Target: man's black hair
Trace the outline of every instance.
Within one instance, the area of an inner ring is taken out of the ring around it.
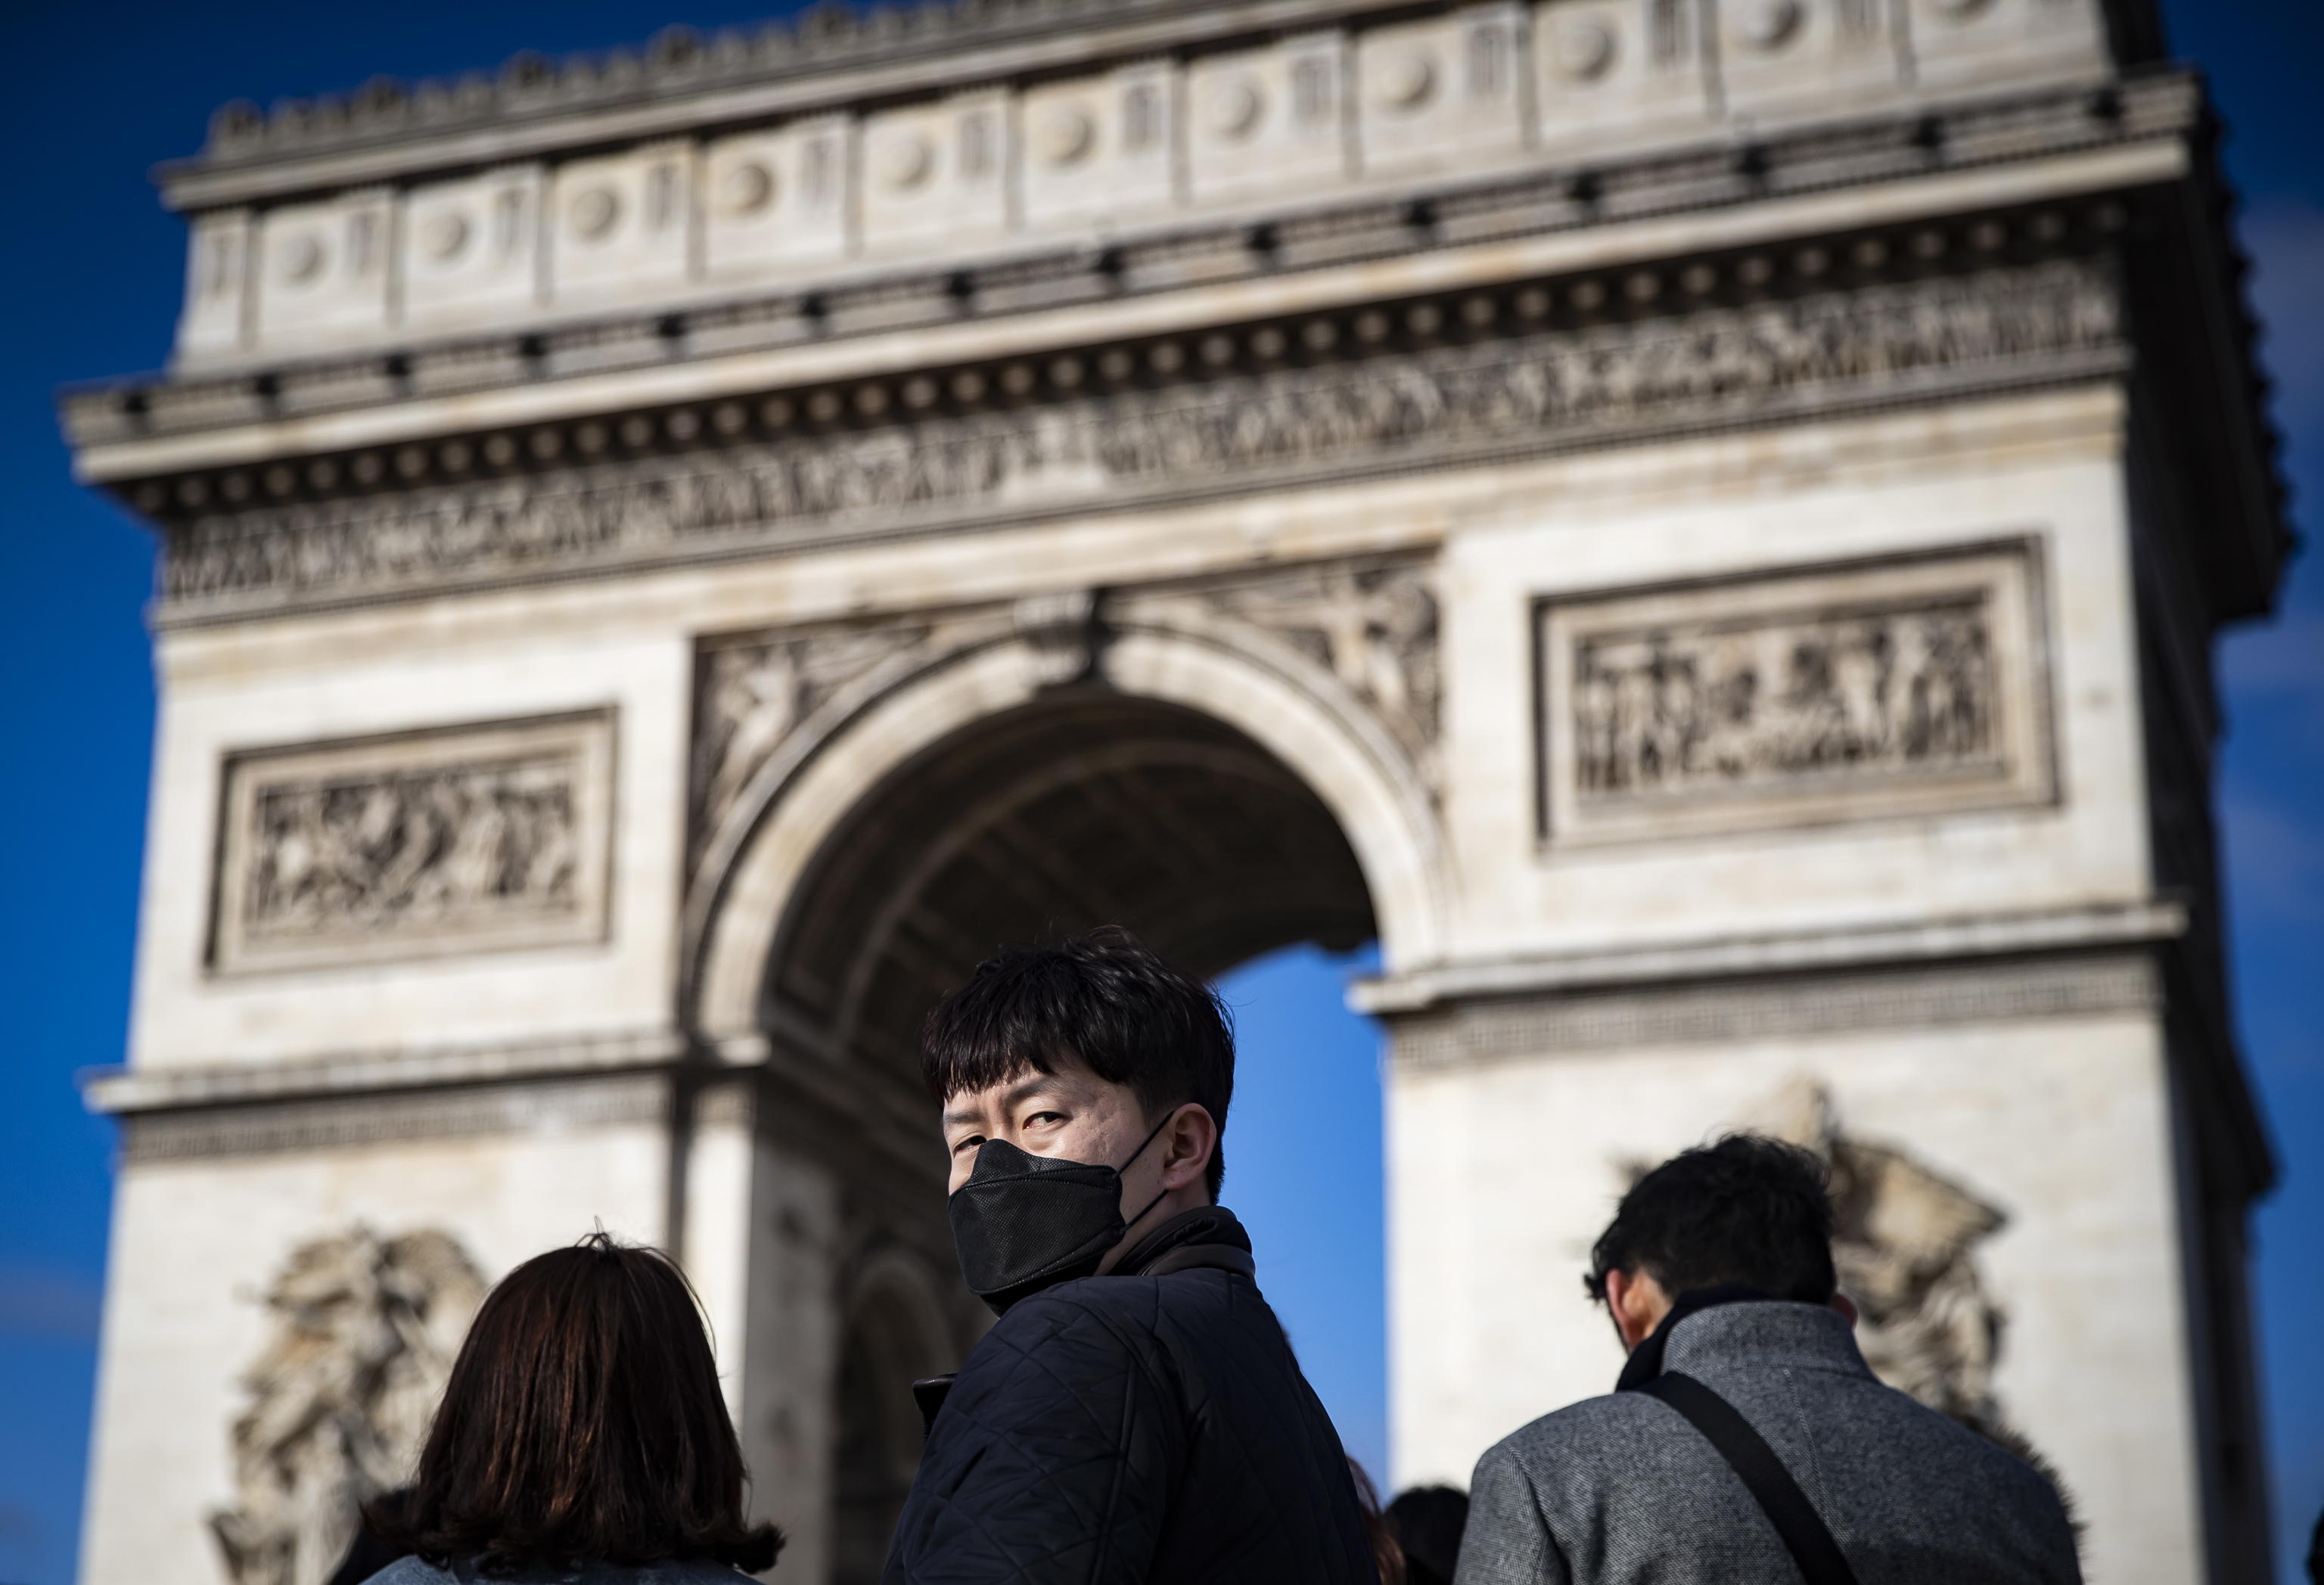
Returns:
[[[1109,925],[1049,946],[1006,950],[981,964],[967,981],[930,1010],[921,1034],[922,1077],[937,1103],[1010,1080],[1029,1070],[1053,1074],[1060,1063],[1078,1061],[1108,1083],[1129,1085],[1150,1119],[1190,1101],[1205,1108],[1223,1135],[1233,1084],[1234,1052],[1231,1014],[1213,990],[1170,967],[1126,930]],[[1215,1201],[1223,1175],[1222,1141],[1208,1166],[1208,1188]]]
[[[1454,1577],[1471,1504],[1468,1494],[1456,1487],[1438,1484],[1408,1488],[1395,1498],[1384,1511],[1385,1522],[1404,1553],[1407,1565],[1406,1585],[1449,1585]]]
[[[1586,1286],[1592,1297],[1603,1301],[1608,1272],[1647,1273],[1674,1298],[1685,1291],[1728,1283],[1747,1284],[1774,1297],[1821,1304],[1830,1301],[1838,1286],[1831,1250],[1833,1223],[1827,1168],[1811,1151],[1761,1136],[1740,1132],[1686,1151],[1648,1172],[1622,1197],[1614,1220],[1596,1243]]]

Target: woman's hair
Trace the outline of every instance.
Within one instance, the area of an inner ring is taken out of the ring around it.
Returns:
[[[657,1249],[621,1247],[602,1231],[521,1264],[485,1298],[457,1358],[410,1489],[366,1509],[365,1523],[384,1540],[440,1564],[460,1557],[503,1563],[595,1560],[632,1564],[675,1558],[709,1558],[756,1573],[770,1568],[783,1540],[773,1525],[743,1518],[744,1467],[695,1295],[676,1266]]]

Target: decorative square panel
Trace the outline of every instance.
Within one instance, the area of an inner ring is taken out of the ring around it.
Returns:
[[[1368,30],[1356,43],[1356,93],[1363,167],[1368,174],[1429,170],[1465,174],[1480,159],[1514,154],[1523,146],[1526,72],[1522,64],[1526,17],[1521,5],[1497,0],[1441,16]]]
[[[401,231],[402,311],[406,324],[429,328],[502,322],[509,313],[533,308],[538,296],[546,178],[540,167],[519,165],[414,188],[407,196]]]
[[[852,131],[846,115],[824,115],[740,133],[708,142],[704,153],[704,245],[707,272],[715,279],[778,278],[801,265],[830,263],[844,258],[847,249],[847,174]]]
[[[1349,46],[1343,35],[1331,32],[1295,35],[1263,48],[1202,56],[1190,62],[1185,74],[1186,115],[1185,143],[1191,196],[1198,204],[1233,202],[1314,192],[1319,183],[1341,180],[1351,173],[1348,130]]]
[[[374,336],[388,324],[392,198],[384,188],[355,189],[322,201],[283,205],[267,211],[256,223],[256,267],[248,281],[255,294],[257,340],[265,350],[309,352]]]
[[[1552,0],[1537,7],[1531,30],[1539,134],[1544,146],[1566,153],[1618,144],[1634,146],[1708,137],[1718,123],[1708,13],[1687,0]]]
[[[1084,226],[1106,217],[1166,209],[1176,202],[1181,92],[1176,66],[1167,60],[1144,60],[1100,77],[1073,78],[1031,88],[1022,97],[1023,205],[1026,222],[1032,226]]]
[[[941,252],[1003,235],[1009,224],[1009,198],[1017,135],[1011,95],[988,89],[954,95],[936,101],[878,112],[864,118],[862,130],[862,180],[859,189],[862,244],[870,253]]]
[[[613,714],[603,712],[235,754],[226,763],[212,963],[222,973],[357,963],[409,956],[594,942],[605,938],[614,751]]]
[[[1908,559],[1542,602],[1537,610],[1542,816],[1549,840],[1561,843],[1641,839],[2047,802],[2056,793],[2039,559],[2030,540]]]
[[[690,143],[670,140],[638,145],[615,155],[569,161],[555,170],[549,192],[549,258],[556,296],[561,303],[591,297],[633,301],[641,291],[682,285],[688,280],[697,159]]]

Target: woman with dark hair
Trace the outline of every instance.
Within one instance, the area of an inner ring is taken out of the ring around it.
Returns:
[[[772,1525],[743,1518],[745,1470],[695,1295],[677,1267],[658,1250],[622,1247],[602,1232],[525,1262],[498,1285],[483,1304],[453,1368],[411,1488],[367,1509],[364,1524],[382,1542],[409,1554],[372,1577],[375,1585],[435,1585],[487,1580],[716,1585],[770,1569],[783,1539]]]

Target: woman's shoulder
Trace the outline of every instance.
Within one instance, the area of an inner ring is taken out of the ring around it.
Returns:
[[[438,1567],[417,1556],[408,1555],[395,1561],[368,1578],[364,1585],[454,1585],[456,1576],[450,1571]]]
[[[641,1565],[598,1562],[526,1565],[505,1571],[483,1571],[469,1568],[440,1568],[415,1556],[407,1556],[370,1577],[364,1585],[748,1585],[751,1577],[724,1563],[706,1559],[667,1560]]]

